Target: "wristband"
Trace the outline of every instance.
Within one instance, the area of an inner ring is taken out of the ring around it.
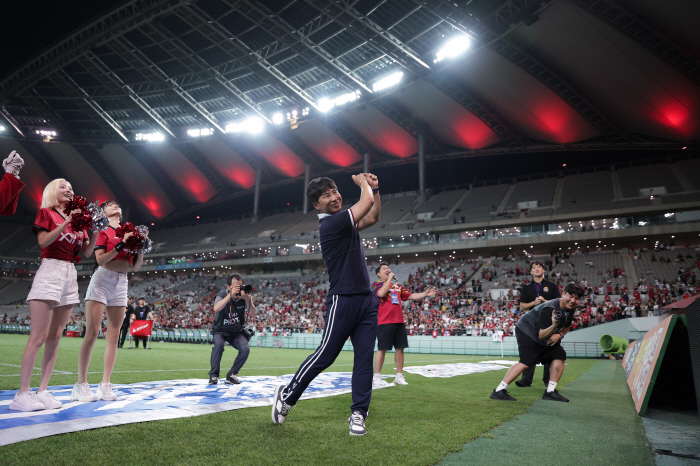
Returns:
[[[120,252],[124,249],[126,245],[125,242],[121,241],[120,242],[116,244],[114,249],[119,252]]]
[[[379,192],[379,188],[377,186],[376,188],[372,188],[372,192],[374,193],[378,193]]]

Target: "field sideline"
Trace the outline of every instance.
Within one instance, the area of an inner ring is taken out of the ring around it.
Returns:
[[[190,418],[133,424],[38,439],[0,448],[0,464],[146,464],[210,464],[214,461],[259,464],[393,464],[426,465],[440,462],[447,454],[461,450],[464,443],[487,433],[490,429],[523,412],[542,395],[541,381],[532,389],[511,388],[518,401],[513,403],[494,402],[487,397],[504,375],[503,370],[444,379],[433,379],[407,374],[408,385],[374,392],[367,425],[368,435],[358,439],[348,435],[347,420],[351,398],[350,394],[299,402],[283,425],[272,425],[269,407],[244,409]],[[154,343],[153,350],[119,350],[112,383],[127,383],[185,378],[207,378],[210,345]],[[293,373],[311,350],[252,348],[250,356],[240,375],[280,375]],[[27,336],[1,334],[0,339],[0,389],[18,389],[20,360]],[[75,384],[80,339],[63,338],[51,385]],[[480,361],[495,358],[474,356],[406,354],[406,365],[418,365]],[[592,368],[599,360],[569,360],[562,381],[563,385]],[[90,368],[89,383],[100,382],[105,340],[98,340]],[[353,352],[343,352],[329,371],[351,371]],[[222,370],[233,362],[235,350],[227,347],[222,360]],[[387,358],[384,374],[393,374],[393,359]],[[34,386],[38,383],[38,369],[32,379]],[[536,382],[542,374],[538,368]]]

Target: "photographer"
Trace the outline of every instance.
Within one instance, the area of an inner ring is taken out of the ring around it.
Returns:
[[[514,397],[510,396],[506,389],[524,370],[539,363],[551,363],[550,370],[550,381],[541,399],[566,402],[570,401],[558,393],[556,388],[562,374],[566,358],[566,352],[561,346],[561,340],[569,331],[574,318],[575,311],[584,293],[582,288],[574,283],[566,284],[562,297],[537,305],[518,321],[515,332],[520,360],[509,369],[503,380],[490,396],[493,399],[505,401],[517,401]]]
[[[211,367],[209,384],[214,385],[218,384],[221,357],[224,351],[225,341],[238,350],[238,354],[232,367],[229,371],[225,380],[225,384],[240,384],[237,375],[247,359],[250,351],[249,342],[253,332],[245,328],[246,312],[250,314],[251,320],[256,314],[256,309],[252,302],[250,294],[251,289],[250,285],[244,286],[242,278],[239,274],[234,273],[227,276],[227,288],[217,295],[214,305],[215,318],[211,330],[214,345],[211,355]]]

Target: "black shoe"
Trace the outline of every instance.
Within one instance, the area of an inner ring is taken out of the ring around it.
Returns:
[[[239,384],[241,383],[237,377],[236,375],[229,375],[225,380],[225,384]]]
[[[507,390],[503,389],[498,391],[494,389],[490,397],[492,399],[504,401],[517,401],[516,398],[515,398],[508,394]]]
[[[209,384],[210,385],[217,385],[218,383],[218,377],[210,377]]]
[[[521,388],[529,388],[531,385],[531,383],[526,383],[521,380],[516,380],[518,381],[515,381],[516,386],[520,387]]]
[[[542,399],[547,400],[565,402],[569,402],[569,399],[563,396],[555,389],[553,392],[549,392],[545,391],[542,397]]]

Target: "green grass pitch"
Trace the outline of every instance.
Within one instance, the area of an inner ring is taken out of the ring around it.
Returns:
[[[461,450],[463,444],[484,434],[494,427],[523,412],[542,395],[541,372],[537,370],[534,389],[511,389],[519,401],[512,403],[496,402],[488,398],[506,371],[495,371],[444,379],[432,379],[406,374],[408,385],[378,390],[373,394],[365,437],[349,436],[347,421],[351,399],[350,394],[298,402],[283,425],[272,425],[269,407],[243,409],[197,417],[132,424],[54,436],[0,447],[0,464],[10,465],[135,464],[215,464],[222,461],[230,464],[321,465],[426,465],[438,463],[449,453]],[[188,378],[208,378],[210,345],[154,343],[151,351],[139,349],[119,350],[112,382],[121,383]],[[293,373],[312,350],[251,348],[250,356],[240,375],[279,375]],[[0,338],[0,389],[19,389],[19,361],[28,337],[2,334]],[[51,385],[75,384],[80,339],[63,338],[55,370]],[[479,361],[499,358],[450,355],[406,354],[406,366]],[[562,385],[586,372],[599,361],[593,360],[568,360]],[[97,340],[90,368],[89,383],[100,382],[105,340]],[[353,352],[344,351],[327,371],[352,371]],[[233,362],[236,351],[227,347],[222,360],[222,370]],[[383,373],[393,374],[393,354],[388,354]],[[39,371],[35,370],[31,383],[36,387]]]

